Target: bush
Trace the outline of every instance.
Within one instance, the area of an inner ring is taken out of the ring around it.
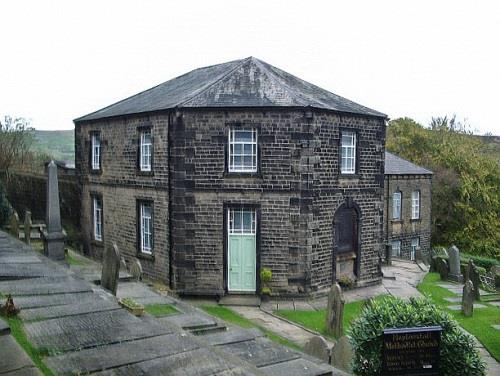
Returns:
[[[481,267],[487,270],[491,270],[489,269],[494,265],[500,265],[500,261],[496,259],[492,258],[478,256],[466,254],[467,253],[463,253],[462,255],[461,253],[461,261],[467,263],[468,263],[469,259],[472,259],[475,265],[479,267]]]
[[[6,224],[9,219],[10,213],[10,205],[7,199],[5,189],[2,181],[0,181],[0,226],[4,226]]]
[[[367,306],[353,323],[349,332],[354,351],[353,368],[354,373],[358,375],[381,375],[382,361],[382,340],[383,330],[389,328],[419,327],[440,325],[443,329],[441,337],[440,366],[441,375],[468,375],[472,376],[485,375],[485,367],[475,347],[473,338],[461,329],[451,315],[437,307],[425,298],[412,298],[408,301],[396,298],[389,297],[377,301],[373,301]]]
[[[265,295],[270,295],[271,293],[271,289],[269,286],[269,284],[272,278],[272,273],[271,269],[267,268],[262,268],[260,272],[260,276],[262,284],[261,293]]]

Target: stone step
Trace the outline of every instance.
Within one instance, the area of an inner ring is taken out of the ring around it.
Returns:
[[[190,330],[190,332],[194,335],[198,336],[202,336],[214,333],[224,332],[228,330],[226,326],[215,325],[217,326],[211,326],[202,328],[198,328]]]
[[[237,295],[227,295],[221,298],[218,303],[221,305],[232,306],[252,306],[256,307],[260,306],[261,302],[261,298],[255,295],[249,295],[239,294]]]

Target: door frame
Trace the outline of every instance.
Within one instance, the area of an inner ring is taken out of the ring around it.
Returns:
[[[260,232],[261,216],[261,209],[260,204],[254,203],[241,203],[225,202],[223,205],[223,239],[224,237],[223,246],[223,282],[225,294],[238,294],[260,295],[261,284],[260,277],[261,240]],[[229,291],[228,286],[228,260],[229,242],[228,219],[228,213],[229,209],[234,209],[237,208],[254,210],[256,214],[256,232],[255,236],[256,268],[256,291],[236,291],[238,292]]]

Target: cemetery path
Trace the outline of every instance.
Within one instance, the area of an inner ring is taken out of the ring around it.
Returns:
[[[212,317],[189,304],[154,292],[144,283],[119,281],[117,297],[130,297],[142,304],[171,304],[179,313],[157,318],[147,314],[138,318],[122,308],[115,297],[103,289],[80,276],[66,266],[49,260],[18,240],[0,231],[0,291],[2,295],[12,294],[15,304],[21,308],[20,318],[29,343],[49,354],[43,361],[57,375],[89,374],[110,375],[162,374],[175,375],[310,375],[346,375],[315,358],[269,341],[259,330],[227,327]],[[24,367],[35,375],[39,373],[13,340],[5,340],[0,336],[0,353],[20,353],[19,363],[10,366],[14,371]],[[12,360],[1,357],[0,370],[6,360]],[[27,374],[23,368],[18,374]]]

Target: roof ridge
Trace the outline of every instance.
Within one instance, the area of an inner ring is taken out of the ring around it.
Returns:
[[[190,96],[186,99],[176,104],[179,108],[180,107],[190,101],[191,101],[205,92],[212,87],[226,78],[230,75],[235,71],[245,64],[245,63],[254,58],[251,56],[243,59],[233,61],[235,62],[239,61],[238,62],[235,67],[231,69],[216,80],[208,84],[197,92],[191,96]]]

